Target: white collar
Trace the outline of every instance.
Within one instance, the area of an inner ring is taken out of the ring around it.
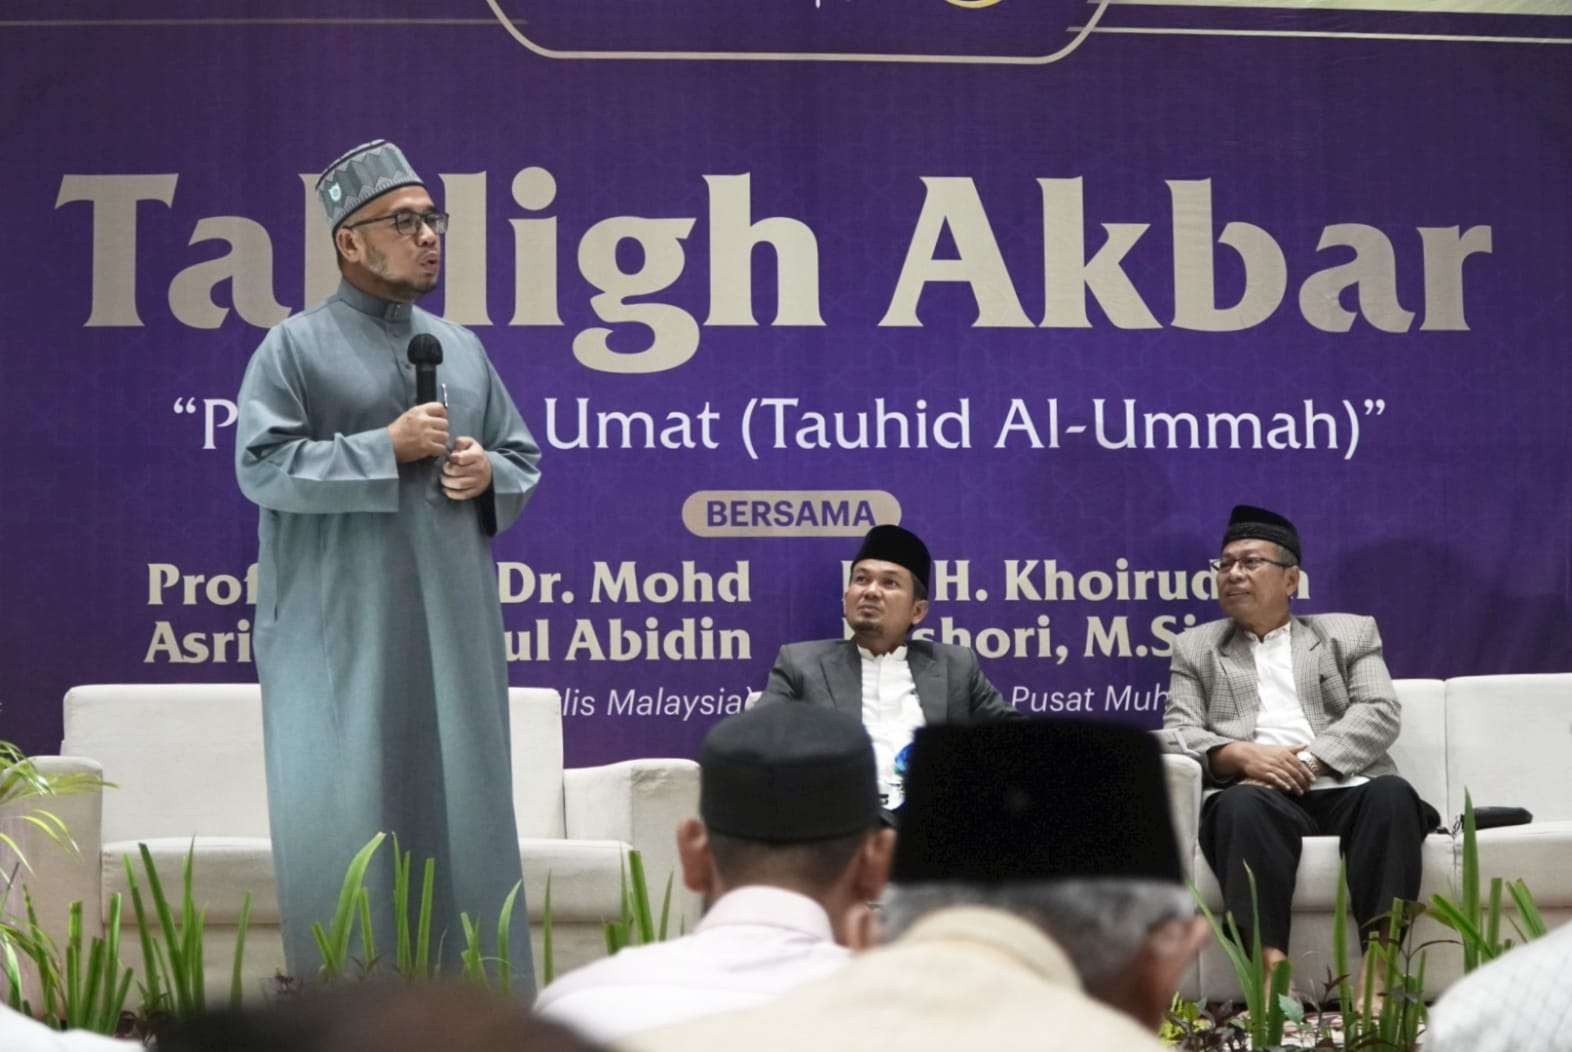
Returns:
[[[820,940],[834,942],[834,936],[828,914],[818,902],[800,893],[769,885],[748,885],[728,892],[713,904],[696,927],[695,932],[726,926],[742,925],[775,927],[796,931]]]
[[[1291,636],[1292,617],[1286,623],[1258,638],[1254,633],[1245,630],[1245,635],[1253,645],[1265,645],[1280,640],[1285,640]]]

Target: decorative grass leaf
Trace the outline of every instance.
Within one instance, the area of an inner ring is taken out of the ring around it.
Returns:
[[[159,956],[158,944],[150,932],[140,891],[137,884],[130,856],[121,856],[136,919],[139,942],[143,952],[144,967],[142,985],[145,1016],[166,1011],[164,986],[160,980],[167,977],[167,965]]]
[[[422,979],[430,977],[430,938],[433,909],[435,882],[435,859],[427,858],[424,865],[421,902],[417,930],[417,937],[414,961],[414,973]]]
[[[244,896],[240,914],[237,924],[235,949],[232,962],[230,1006],[231,1010],[238,1011],[242,1005],[243,995],[243,960],[252,904],[252,893],[247,891]]]
[[[487,983],[482,956],[478,929],[466,912],[461,912],[459,916],[462,931],[465,941],[465,947],[460,956],[463,977],[469,982],[486,989]]]
[[[319,954],[323,959],[323,965],[321,971],[321,977],[329,981],[341,977],[342,972],[334,962],[333,949],[327,933],[320,922],[313,922],[311,926],[311,933],[318,948]]]
[[[552,876],[548,870],[545,890],[542,917],[542,967],[543,985],[549,985],[555,978],[553,922],[552,895]]]
[[[1542,937],[1547,933],[1547,927],[1534,899],[1524,880],[1520,878],[1508,886],[1522,924],[1518,930],[1520,937],[1525,941]]]
[[[668,925],[675,873],[669,873],[664,890],[657,937],[660,941],[665,941],[667,937]]]
[[[511,920],[516,901],[522,890],[522,880],[515,883],[503,903],[499,916],[496,942],[498,966],[498,991],[505,996],[511,992],[512,970],[510,940]]]
[[[19,865],[30,873],[34,872],[31,865],[17,842],[10,835],[0,832],[0,844],[6,847],[17,858]],[[8,881],[7,890],[12,885]]]
[[[369,890],[362,886],[357,893],[357,905],[360,924],[362,951],[365,970],[373,968],[377,957],[370,904]]]
[[[655,941],[655,930],[648,887],[641,853],[635,849],[628,851],[628,866],[631,889],[631,903],[640,944],[648,944]]]
[[[395,954],[395,973],[408,980],[413,979],[413,942],[409,914],[409,899],[411,854],[402,852],[396,833],[393,837],[394,873],[393,900],[394,904]]]
[[[194,1010],[188,1002],[189,986],[184,958],[184,945],[178,934],[151,852],[145,842],[138,845],[163,940],[162,947],[167,954],[170,970],[170,992],[174,999],[174,1008],[177,1015],[183,1017]]]
[[[20,964],[13,941],[14,937],[9,929],[0,926],[0,973],[6,978],[8,989],[7,1003],[15,1011],[22,1012],[22,979],[20,971]]]
[[[364,875],[374,854],[386,837],[386,833],[378,832],[352,858],[342,883],[333,919],[327,933],[326,940],[332,955],[331,963],[338,974],[343,974],[348,958],[348,948],[355,922],[355,905],[364,881]],[[325,956],[324,964],[329,963]]]
[[[28,813],[20,816],[21,821],[38,828],[48,839],[74,856],[80,856],[80,850],[76,842],[70,835],[66,824],[55,815],[42,809],[36,809]],[[13,848],[20,859],[22,853],[16,849],[13,841]]]
[[[100,777],[82,771],[51,775],[40,771],[34,761],[12,742],[0,740],[0,806],[12,805],[23,801],[77,794],[113,786]],[[21,820],[38,829],[51,841],[76,855],[81,854],[64,822],[52,812],[39,807],[18,816]],[[0,832],[0,843],[13,853],[28,872],[33,872],[31,864],[15,839]]]

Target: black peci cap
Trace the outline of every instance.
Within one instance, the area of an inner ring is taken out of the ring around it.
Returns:
[[[700,816],[712,831],[733,837],[779,843],[800,842],[844,836],[873,828],[880,819],[873,746],[859,719],[835,710],[796,702],[779,702],[758,707],[720,721],[705,737],[700,754],[701,779]]]
[[[1232,510],[1222,546],[1241,539],[1262,539],[1278,544],[1292,553],[1296,562],[1302,561],[1301,541],[1297,530],[1289,519],[1266,509],[1248,505],[1236,505]]]
[[[990,883],[1087,878],[1131,878],[1183,883],[1183,871],[1170,817],[1165,776],[1157,741],[1148,733],[1105,722],[1042,719],[1002,723],[933,725],[917,731],[891,876],[893,883],[963,881]]]
[[[897,525],[884,524],[873,527],[865,536],[852,563],[872,559],[893,563],[908,569],[921,584],[924,592],[930,590],[932,560],[923,541],[912,532]]]

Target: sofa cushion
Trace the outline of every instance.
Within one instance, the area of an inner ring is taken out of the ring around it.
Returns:
[[[1447,681],[1447,744],[1449,799],[1445,813],[1448,821],[1463,810],[1463,789],[1470,790],[1475,805],[1524,806],[1541,822],[1572,819],[1572,694],[1572,674],[1506,675],[1455,678]]]
[[[564,833],[563,744],[559,694],[556,690],[512,687],[509,692],[513,795],[518,836],[526,838],[562,837]]]
[[[105,778],[118,786],[103,795],[103,834],[106,841],[171,837],[264,837],[270,836],[263,751],[260,688],[255,684],[110,684],[73,687],[66,696],[64,753],[91,757],[103,765]],[[509,694],[515,812],[520,837],[559,837],[563,835],[563,753],[558,693],[549,689],[511,688]]]
[[[546,883],[549,874],[554,919],[566,922],[598,922],[619,916],[626,845],[614,840],[525,839],[520,843],[526,885],[530,892],[527,905],[531,922],[538,922],[543,914]],[[657,918],[667,875],[650,873],[647,877],[651,902]],[[674,898],[681,886],[680,875],[674,878]]]
[[[1491,878],[1500,877],[1507,882],[1522,878],[1541,909],[1572,909],[1572,848],[1572,821],[1541,822],[1537,820],[1527,825],[1485,830],[1478,833],[1482,894],[1487,894]]]
[[[105,778],[117,786],[103,794],[103,836],[105,841],[191,836],[260,837],[269,836],[259,691],[255,684],[116,684],[79,686],[66,694],[64,753],[92,757],[103,765]]]
[[[1394,681],[1401,708],[1400,733],[1389,752],[1401,775],[1406,778],[1423,799],[1442,812],[1446,810],[1448,795],[1446,760],[1446,682],[1438,679],[1403,679]]]
[[[1334,909],[1340,860],[1337,837],[1305,837],[1296,880],[1293,908],[1295,913],[1330,912]],[[1435,891],[1446,891],[1451,885],[1454,862],[1453,838],[1442,834],[1431,834],[1422,845],[1420,897],[1427,898]],[[1219,885],[1204,857],[1196,850],[1196,884],[1209,908],[1215,911],[1221,909],[1223,904]]]
[[[519,840],[526,885],[528,916],[537,923],[543,914],[545,881],[550,874],[553,916],[563,922],[599,922],[618,916],[625,844],[611,840],[525,839]],[[251,924],[276,925],[280,923],[276,881],[273,873],[270,842],[267,838],[197,837],[193,862],[193,896],[199,908],[206,910],[208,927],[232,926],[237,923],[246,890],[252,893]],[[127,840],[105,844],[101,857],[105,876],[101,912],[107,921],[110,895],[122,894],[122,923],[128,927],[136,924],[121,856],[130,856],[150,924],[156,925],[153,900],[136,841]],[[182,891],[182,869],[192,838],[145,838],[166,897],[177,914]],[[649,874],[651,902],[658,913],[667,874]],[[419,898],[420,865],[416,861],[412,896]],[[391,846],[385,843],[379,853],[386,854]]]
[[[246,890],[252,893],[251,923],[276,926],[279,922],[277,887],[273,872],[270,844],[268,838],[197,836],[192,867],[193,897],[198,908],[206,910],[206,924],[211,927],[234,926],[238,921]],[[107,923],[110,895],[119,892],[122,897],[122,925],[133,928],[136,922],[121,856],[129,856],[150,926],[156,928],[158,923],[149,881],[138,848],[139,842],[147,845],[157,871],[159,881],[177,921],[183,892],[182,873],[186,856],[194,841],[188,837],[142,838],[105,843],[101,857],[104,873],[102,915]]]
[[[1193,861],[1200,856],[1193,849],[1197,833],[1198,816],[1202,794],[1202,775],[1199,763],[1185,756],[1164,754],[1163,759],[1167,792],[1176,842],[1179,846],[1185,875],[1190,879],[1194,878]]]

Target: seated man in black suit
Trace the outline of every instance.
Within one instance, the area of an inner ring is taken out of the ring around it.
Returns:
[[[901,802],[902,751],[909,745],[916,729],[923,725],[1021,717],[986,679],[971,648],[908,638],[909,633],[928,613],[932,561],[925,545],[914,533],[896,525],[879,525],[868,531],[856,556],[843,599],[843,614],[852,637],[789,644],[780,648],[760,704],[794,701],[832,707],[861,718],[873,739],[884,806],[894,810]]]

